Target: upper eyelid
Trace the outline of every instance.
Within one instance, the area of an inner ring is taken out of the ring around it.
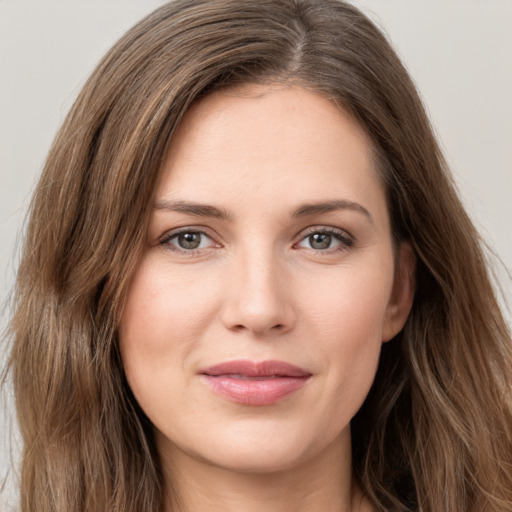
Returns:
[[[173,228],[164,232],[159,238],[159,241],[171,239],[173,237],[180,234],[189,232],[194,233],[199,233],[206,236],[214,241],[216,237],[210,233],[211,230],[205,227],[201,226],[182,226],[184,227]]]
[[[342,228],[326,225],[314,225],[303,229],[297,234],[295,238],[300,240],[315,233],[319,233],[323,232],[333,234],[339,234],[348,238],[355,241],[355,237],[347,230]]]

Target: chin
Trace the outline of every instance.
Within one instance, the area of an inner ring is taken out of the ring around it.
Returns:
[[[313,459],[322,452],[334,448],[343,437],[335,432],[321,437],[311,436],[309,431],[301,431],[300,427],[292,430],[267,420],[260,424],[240,425],[215,433],[210,430],[208,438],[197,439],[188,439],[179,445],[173,444],[172,448],[171,459],[182,456],[210,466],[240,474],[266,474],[289,470]]]
[[[306,454],[302,453],[298,453],[294,450],[276,449],[268,448],[264,450],[245,447],[242,449],[234,449],[219,451],[213,453],[203,454],[197,454],[198,460],[215,467],[235,473],[244,474],[269,474],[284,471],[297,466],[304,462],[307,458]]]

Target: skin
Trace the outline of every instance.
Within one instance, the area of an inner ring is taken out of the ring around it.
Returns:
[[[384,190],[375,168],[369,139],[353,119],[322,96],[301,88],[273,85],[217,92],[196,103],[188,112],[170,146],[156,193],[143,256],[132,280],[120,326],[121,353],[128,382],[138,402],[152,422],[163,466],[168,511],[178,498],[183,511],[355,511],[372,510],[351,478],[350,421],[362,404],[374,379],[382,343],[391,339],[403,326],[412,304],[414,259],[408,243],[394,249]],[[286,361],[307,370],[312,375],[301,389],[271,405],[253,406],[234,403],[213,392],[198,375],[205,367],[236,359]],[[184,246],[183,229],[198,247]],[[190,207],[190,203],[216,207],[214,211]],[[304,207],[322,203],[322,208]]]

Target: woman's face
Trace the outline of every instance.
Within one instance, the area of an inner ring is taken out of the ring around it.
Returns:
[[[127,378],[136,399],[153,424],[160,452],[177,460],[192,459],[236,471],[271,471],[288,468],[338,448],[350,452],[350,421],[363,402],[374,378],[382,342],[390,339],[403,327],[412,299],[410,276],[413,264],[409,249],[402,250],[405,271],[395,272],[395,257],[384,190],[376,171],[367,137],[354,120],[323,97],[298,87],[255,87],[214,93],[191,107],[171,144],[157,189],[144,252],[130,287],[120,326],[121,353]]]

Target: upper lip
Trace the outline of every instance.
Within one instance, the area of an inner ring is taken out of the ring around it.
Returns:
[[[304,369],[286,362],[275,360],[269,360],[257,362],[246,360],[234,360],[211,366],[200,371],[199,373],[208,376],[235,375],[240,375],[248,377],[293,377],[298,378],[311,376],[311,373]]]

